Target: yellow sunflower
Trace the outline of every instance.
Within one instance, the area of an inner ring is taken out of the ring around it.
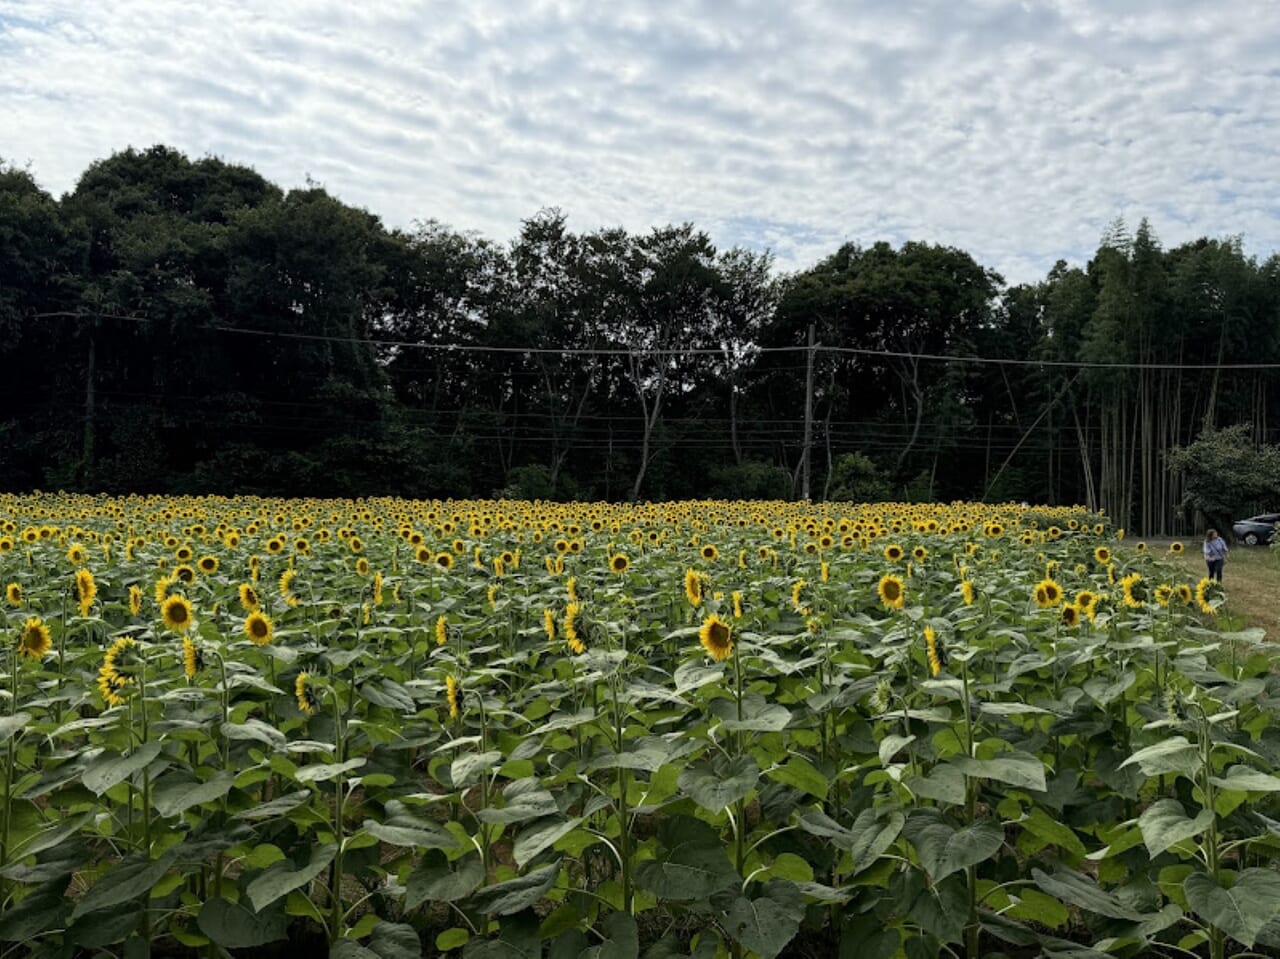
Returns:
[[[629,557],[624,554],[619,553],[611,557],[609,564],[611,571],[618,574],[625,573],[629,567],[630,563]]]
[[[937,677],[942,669],[942,663],[935,631],[927,624],[923,629],[926,646],[927,656],[932,676]]]
[[[129,606],[131,614],[136,617],[141,613],[143,601],[143,591],[136,585],[129,586]]]
[[[6,599],[9,605],[15,608],[22,607],[24,600],[24,594],[21,585],[13,581],[6,586]]]
[[[702,582],[698,573],[690,568],[686,570],[684,578],[684,588],[686,597],[690,605],[696,608],[702,604],[703,598]]]
[[[86,618],[89,614],[97,591],[96,582],[92,573],[88,569],[83,568],[76,570],[75,581],[75,589],[81,616]]]
[[[888,609],[902,609],[905,605],[905,588],[902,578],[893,574],[885,574],[880,579],[877,585],[877,590],[880,600]]]
[[[37,660],[42,659],[49,651],[52,645],[49,627],[43,623],[39,617],[29,617],[21,630],[18,646],[19,654]]]
[[[207,575],[210,575],[217,572],[219,565],[219,561],[217,557],[211,555],[207,555],[200,558],[197,564],[199,570]]]
[[[961,591],[963,600],[966,605],[972,605],[975,598],[975,589],[973,583],[967,579],[961,581]]]
[[[1037,605],[1041,608],[1049,608],[1057,606],[1063,599],[1062,589],[1056,581],[1046,578],[1037,583],[1034,592],[1034,598]]]
[[[704,619],[699,632],[700,643],[711,657],[717,661],[723,661],[731,655],[734,646],[733,631],[731,625],[720,619],[718,615],[713,614]]]
[[[270,643],[273,635],[273,625],[270,619],[260,611],[256,611],[249,614],[246,618],[243,625],[243,631],[254,645],[262,646]]]
[[[437,619],[435,625],[435,634],[437,645],[442,646],[446,644],[448,636],[448,627],[446,615],[440,615]]]
[[[454,677],[451,675],[446,677],[446,695],[449,708],[450,718],[457,718],[460,714],[460,692],[459,685]]]
[[[176,594],[166,598],[160,608],[162,620],[167,627],[175,632],[184,633],[190,628],[193,618],[193,609],[191,603],[182,595]]]
[[[189,637],[183,636],[183,645],[184,674],[189,681],[194,680],[199,670],[203,668],[204,663],[202,651]]]
[[[246,612],[251,612],[255,611],[259,608],[260,602],[257,592],[251,584],[241,584],[238,589],[238,595],[240,603]]]
[[[318,706],[318,700],[314,693],[310,680],[310,674],[304,671],[297,676],[295,683],[295,694],[299,710],[308,716],[313,715]]]

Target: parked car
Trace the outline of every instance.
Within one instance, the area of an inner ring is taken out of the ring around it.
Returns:
[[[1233,533],[1237,540],[1251,546],[1261,544],[1270,543],[1276,531],[1275,526],[1280,520],[1280,514],[1263,514],[1233,523]]]

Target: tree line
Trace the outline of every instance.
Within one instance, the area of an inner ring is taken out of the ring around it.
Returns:
[[[245,166],[156,147],[121,152],[90,165],[71,192],[55,199],[27,169],[0,164],[0,472],[5,488],[302,495],[517,496],[544,498],[792,497],[809,484],[813,498],[1008,499],[1091,505],[1146,533],[1179,532],[1188,524],[1186,470],[1170,468],[1203,431],[1232,426],[1255,447],[1274,437],[1268,410],[1280,400],[1274,370],[1239,365],[1280,363],[1280,257],[1247,257],[1239,240],[1206,238],[1165,250],[1145,220],[1132,232],[1117,221],[1084,266],[1059,262],[1038,282],[1013,285],[960,249],[925,243],[844,245],[809,269],[782,274],[768,253],[719,248],[692,224],[574,232],[560,210],[539,211],[505,244],[429,220],[400,231],[310,185],[286,192]]]

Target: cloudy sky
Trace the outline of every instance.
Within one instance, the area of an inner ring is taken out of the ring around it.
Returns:
[[[1013,281],[1036,279],[1058,258],[1085,260],[1111,219],[1149,217],[1166,246],[1201,235],[1244,234],[1247,250],[1262,256],[1280,248],[1280,5],[1270,0],[859,0],[656,0],[652,2],[315,0],[0,0],[0,158],[30,166],[47,190],[65,192],[88,163],[121,148],[161,143],[248,164],[286,188],[314,178],[347,202],[367,207],[396,227],[431,217],[505,241],[540,206],[560,206],[578,229],[694,221],[720,244],[772,249],[786,269],[807,265],[845,241],[924,239],[963,247]]]

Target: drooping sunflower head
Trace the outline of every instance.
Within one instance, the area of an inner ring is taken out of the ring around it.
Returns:
[[[886,608],[895,609],[902,609],[905,605],[905,588],[902,578],[894,574],[885,574],[880,579],[877,585],[877,592],[882,603]]]
[[[691,568],[687,568],[684,577],[684,589],[687,600],[691,606],[696,608],[702,604],[703,599],[702,580],[698,573]]]
[[[191,626],[193,619],[193,609],[191,603],[183,595],[176,594],[166,598],[160,608],[162,620],[166,627],[176,632],[185,633]]]
[[[972,605],[975,598],[975,589],[973,583],[967,579],[961,581],[961,591],[963,600],[966,605]]]
[[[709,655],[717,661],[723,661],[731,655],[734,646],[733,629],[731,625],[725,622],[715,613],[705,618],[700,628],[699,633],[700,643]]]
[[[184,674],[189,681],[194,680],[197,674],[204,666],[203,652],[189,637],[183,636],[183,645]]]
[[[446,697],[449,708],[450,718],[457,719],[460,714],[460,687],[454,676],[450,675],[446,677]]]
[[[291,607],[297,607],[298,599],[294,592],[293,588],[296,577],[296,571],[293,567],[284,571],[281,576],[278,584],[279,592],[285,603]]]
[[[10,606],[17,608],[22,606],[24,601],[24,593],[21,585],[16,582],[12,582],[7,585],[5,590],[6,600]]]
[[[944,662],[944,654],[938,641],[935,630],[930,625],[925,625],[923,631],[926,647],[927,657],[932,677],[937,677],[941,672]]]
[[[269,644],[273,635],[273,625],[270,619],[260,611],[254,611],[247,616],[243,625],[243,630],[248,639],[255,645],[261,646]]]
[[[310,674],[304,671],[298,674],[295,683],[295,694],[299,710],[307,716],[313,715],[319,705],[311,680]]]
[[[20,632],[18,647],[19,654],[36,660],[42,659],[49,651],[52,645],[49,627],[43,623],[39,617],[29,617]]]
[[[81,568],[76,571],[75,580],[75,591],[82,617],[87,617],[97,593],[97,586],[92,572],[85,568]]]

